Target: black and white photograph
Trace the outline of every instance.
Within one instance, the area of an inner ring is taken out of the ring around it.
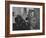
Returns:
[[[22,7],[13,7],[12,10],[12,24],[13,28],[12,26],[13,30],[12,28],[13,31],[18,30],[39,30],[40,28],[40,8],[34,8]]]

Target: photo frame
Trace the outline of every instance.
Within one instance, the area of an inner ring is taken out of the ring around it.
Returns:
[[[45,11],[44,13],[45,10],[44,3],[39,3],[31,2],[27,2],[13,1],[5,1],[5,37],[14,37],[23,36],[27,36],[40,35],[44,35],[45,33]]]

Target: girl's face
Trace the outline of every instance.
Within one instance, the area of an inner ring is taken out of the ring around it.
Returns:
[[[31,20],[31,23],[35,28],[36,24],[36,18],[34,16]]]

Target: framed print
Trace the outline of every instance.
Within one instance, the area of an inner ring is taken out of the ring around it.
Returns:
[[[8,37],[15,37],[22,36],[26,36],[39,35],[44,35],[45,33],[45,28],[44,30],[45,26],[45,14],[44,9],[45,11],[44,4],[45,3],[40,3],[30,2],[26,2],[12,1],[6,1],[5,6],[5,18],[6,16],[5,23],[5,36]]]

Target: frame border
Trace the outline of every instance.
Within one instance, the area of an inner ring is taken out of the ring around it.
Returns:
[[[13,37],[24,36],[28,36],[41,35],[45,35],[45,3],[40,3],[30,2],[26,2],[14,1],[5,1],[5,37]],[[10,4],[15,4],[28,5],[36,5],[43,6],[43,18],[42,16],[43,20],[43,24],[42,22],[43,28],[43,32],[41,33],[31,33],[19,34],[10,34],[10,26],[9,28],[10,22]]]

